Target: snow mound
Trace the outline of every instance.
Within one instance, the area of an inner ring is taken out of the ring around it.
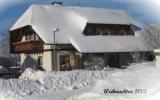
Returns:
[[[78,70],[73,71],[61,72],[51,72],[37,71],[30,69],[26,69],[24,73],[22,75],[20,79],[10,79],[8,80],[0,79],[0,100],[7,100],[2,98],[12,98],[21,97],[25,98],[21,100],[27,100],[29,99],[36,100],[52,100],[53,97],[54,99],[55,100],[159,100],[160,96],[160,70],[156,69],[155,64],[152,62],[150,63],[135,64],[130,66],[126,69],[104,70],[100,71]],[[111,93],[104,93],[105,88],[106,89],[113,90],[111,89],[121,90],[126,89],[135,91],[135,89],[144,89],[142,93],[121,94]],[[27,95],[28,96],[30,97],[27,99]]]
[[[160,98],[160,74],[160,70],[156,69],[153,65],[153,63],[147,64],[149,63],[142,63],[144,64],[139,64],[133,65],[128,68],[124,70],[115,71],[114,73],[110,73],[106,79],[100,80],[97,81],[96,84],[92,90],[79,96],[77,96],[72,100],[160,100],[157,98]],[[113,93],[114,88],[116,91],[123,90],[133,91],[133,93]],[[108,92],[106,93],[104,93],[104,90],[107,90]],[[136,91],[138,89],[141,91]],[[109,92],[110,91],[112,91],[112,92]]]
[[[93,86],[97,79],[103,79],[108,76],[107,75],[106,71],[83,71],[79,70],[64,72],[49,72],[39,71],[35,71],[31,69],[26,69],[25,71],[20,78],[21,79],[10,79],[8,80],[0,79],[0,98],[9,97],[21,97],[34,95],[38,94],[39,95],[49,93],[51,92],[64,91],[78,89],[87,88],[85,87]]]

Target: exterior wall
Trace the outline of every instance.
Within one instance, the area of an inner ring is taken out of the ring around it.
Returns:
[[[79,69],[80,67],[79,68],[80,64],[80,59],[79,55],[74,52],[70,51],[71,52],[67,51],[58,51],[56,52],[57,54],[56,53],[57,57],[56,55],[57,59],[57,64],[54,64],[53,58],[54,54],[53,56],[53,51],[50,51],[53,49],[53,45],[45,45],[44,43],[44,49],[45,51],[43,53],[39,54],[40,53],[36,54],[38,53],[32,54],[28,54],[22,53],[21,56],[21,65],[25,67],[37,67],[38,65],[38,59],[40,55],[42,58],[42,65],[43,69],[47,71],[51,71],[54,70],[55,66],[53,65],[57,65],[56,68],[58,70],[60,70],[60,64],[61,66],[60,62],[61,64],[60,60],[60,56],[67,55],[69,55],[70,65],[71,63],[72,69]],[[27,36],[23,35],[21,41],[21,42],[25,42],[26,41],[26,37]],[[68,45],[66,45],[65,49],[66,48],[70,48],[66,46]]]
[[[83,54],[82,58],[80,55],[81,54],[75,53],[77,52],[61,51],[57,51],[57,64],[56,69],[60,70],[60,66],[61,64],[60,60],[60,56],[65,56],[66,54],[68,58],[69,55],[69,60],[72,68],[73,70],[75,69],[88,68],[92,69],[93,65],[91,64],[97,64],[97,66],[101,67],[105,67],[107,66],[121,68],[123,66],[128,66],[128,64],[132,63],[132,61],[131,56],[129,52],[127,53],[113,53],[91,54],[93,55]],[[43,69],[47,71],[53,71],[55,67],[54,66],[55,64],[53,62],[53,56],[52,51],[45,51],[44,53],[38,54],[21,54],[21,65],[25,67],[37,67],[38,65],[38,57],[41,56],[43,60],[42,65]],[[91,61],[88,66],[84,65],[84,62],[87,62],[88,57],[93,57],[91,56],[95,57],[96,61],[95,63],[93,58],[93,62]],[[45,49],[50,49],[53,47],[49,45],[44,45]],[[159,62],[160,56],[156,56],[157,61],[157,65],[159,65],[160,64]],[[105,60],[104,64],[99,61],[104,60]],[[113,64],[111,63],[112,61],[113,63]],[[100,59],[103,58],[105,59]]]
[[[43,68],[47,71],[52,71],[53,69],[53,62],[52,55],[52,51],[47,51],[43,53]],[[44,49],[51,49],[53,47],[50,45],[44,45]]]
[[[48,71],[52,71],[52,65],[53,67],[52,62],[52,52],[50,51],[48,51],[43,53],[37,54],[21,54],[21,65],[25,67],[36,67],[38,64],[38,57],[41,56],[42,56],[43,61],[42,64],[43,62],[42,66],[44,70]],[[44,47],[45,49],[49,49],[52,47],[49,45],[45,45]]]
[[[43,69],[47,71],[51,71],[54,70],[55,66],[53,65],[55,65],[53,60],[53,56],[54,56],[52,51],[50,50],[54,48],[53,47],[52,45],[44,45],[44,50],[46,50],[46,51],[40,54],[21,54],[21,65],[24,66],[30,67],[34,67],[38,66],[38,57],[41,56],[42,58],[42,62],[43,60],[42,65]],[[69,56],[69,60],[72,67],[72,69],[79,69],[81,68],[80,55],[78,53],[69,51],[58,51],[56,52],[57,54],[56,53],[57,60],[56,69],[59,70],[60,70],[60,66],[61,64],[60,60],[60,56],[68,55]]]
[[[52,71],[53,70],[53,66],[52,53],[51,51],[47,51],[49,52],[44,52],[43,55],[43,68],[47,71]]]

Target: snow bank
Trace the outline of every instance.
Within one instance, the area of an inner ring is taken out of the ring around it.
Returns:
[[[160,70],[156,69],[153,65],[154,65],[153,63],[147,64],[149,63],[145,63],[141,64],[133,65],[128,68],[124,70],[115,71],[115,72],[109,74],[107,78],[102,80],[97,80],[96,84],[93,89],[89,92],[83,94],[74,98],[73,100],[160,100],[157,98],[160,98]],[[104,93],[104,90],[107,90],[112,91],[113,89],[118,90],[116,91],[127,89],[125,90],[133,91],[133,93],[112,93],[110,92]],[[143,91],[136,92],[136,89],[142,90]]]
[[[54,73],[56,72],[50,72],[36,71],[29,69],[27,69],[24,73],[20,79],[11,79],[7,80],[1,79],[0,82],[0,98],[9,97],[21,97],[34,95],[38,94],[40,94],[38,95],[52,92],[70,90],[84,88],[91,86],[95,83],[97,79],[102,79],[106,77],[107,77],[107,73],[104,71],[83,71],[79,70],[64,72],[60,72]]]
[[[30,96],[32,97],[30,99],[35,100],[52,100],[53,97],[56,100],[57,94],[58,96],[58,100],[113,100],[159,100],[160,96],[160,70],[156,69],[156,68],[153,62],[151,63],[147,63],[131,65],[126,69],[118,69],[112,70],[114,69],[99,71],[95,71],[79,70],[64,72],[50,72],[36,71],[29,69],[27,69],[20,79],[12,79],[8,80],[0,79],[0,100],[6,100],[2,98],[24,97],[29,96]],[[130,90],[141,89],[145,89],[145,93],[118,94],[110,93],[104,93],[104,89],[114,89],[119,90],[126,89]],[[39,95],[33,97],[32,96],[33,95]],[[24,100],[29,100],[27,99],[21,99]],[[23,79],[21,78],[25,78],[25,80]]]

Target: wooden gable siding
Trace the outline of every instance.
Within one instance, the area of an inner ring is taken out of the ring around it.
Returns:
[[[42,40],[34,31],[31,27],[23,27],[25,28],[18,29],[10,32],[10,52],[13,53],[41,53],[51,51],[53,51],[54,46],[55,45],[49,44],[52,45],[52,49],[51,47],[50,49],[44,48],[45,43]],[[76,49],[70,44],[56,44],[56,50],[59,51],[76,51]]]
[[[39,38],[37,39],[36,37],[35,39],[36,35],[38,37],[37,35],[32,29],[30,26],[26,26],[26,27],[21,28],[10,32],[10,52],[13,53],[39,53],[43,52],[44,46],[44,42]],[[30,35],[33,35],[34,37],[34,38],[27,39],[26,37]],[[25,40],[23,40],[21,39],[25,38]]]

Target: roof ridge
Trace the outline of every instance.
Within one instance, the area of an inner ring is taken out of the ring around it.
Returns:
[[[57,6],[51,5],[47,4],[49,5],[45,4],[33,4],[30,6],[38,6],[45,7],[46,6],[50,7],[54,7],[58,8],[56,7],[66,8],[70,8],[75,9],[75,8],[88,9],[86,8],[91,9],[93,9],[106,10],[114,11],[125,12],[125,11],[121,9],[116,9],[106,8],[92,7],[88,7],[90,6],[86,7],[82,6],[83,7],[77,6]]]

